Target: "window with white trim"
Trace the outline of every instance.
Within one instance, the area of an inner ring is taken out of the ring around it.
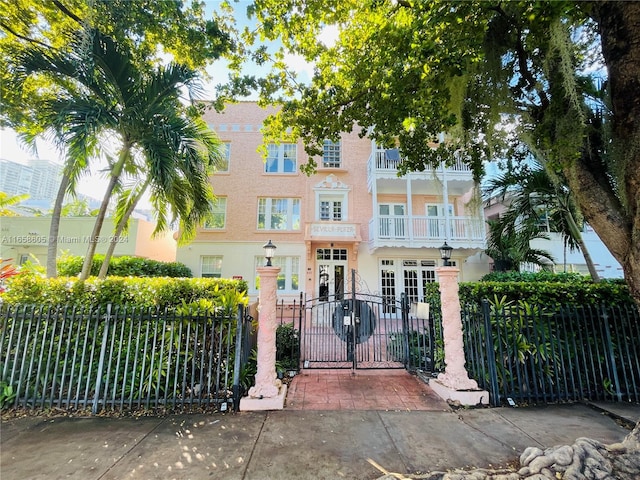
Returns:
[[[201,276],[205,278],[221,278],[222,268],[222,256],[201,256]]]
[[[230,157],[230,150],[231,146],[230,142],[224,142],[221,146],[221,160],[216,170],[216,173],[226,173],[229,171]]]
[[[347,216],[346,205],[346,194],[326,194],[322,193],[318,195],[317,214],[317,219],[323,221],[345,221]]]
[[[300,199],[294,198],[258,198],[258,224],[257,228],[260,230],[300,230]]]
[[[320,220],[327,221],[327,220],[336,221],[341,221],[343,216],[342,213],[342,202],[338,200],[321,200],[320,205]]]
[[[336,142],[329,140],[324,140],[323,145],[323,161],[322,166],[325,168],[341,168],[341,145],[340,141]]]
[[[284,143],[278,145],[273,143],[268,145],[268,153],[265,165],[265,173],[295,173],[297,170],[297,144]]]
[[[204,228],[207,229],[224,229],[226,226],[226,213],[227,197],[216,197],[213,202],[210,217],[205,221]]]
[[[276,267],[280,267],[280,271],[277,278],[277,290],[281,292],[298,292],[300,288],[300,257],[296,256],[277,256],[272,258],[271,264]],[[266,259],[263,257],[256,257],[255,264],[255,269],[266,264]],[[256,276],[255,283],[256,290],[259,290],[259,276]]]

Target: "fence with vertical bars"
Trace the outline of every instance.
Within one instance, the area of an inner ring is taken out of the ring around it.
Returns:
[[[547,308],[528,304],[501,306],[492,305],[485,300],[481,305],[466,305],[462,311],[467,367],[471,376],[477,380],[481,388],[489,390],[492,405],[505,404],[510,398],[513,402],[526,404],[589,400],[640,402],[640,314],[636,306],[596,306]]]
[[[127,308],[107,306],[98,308],[87,308],[36,306],[5,306],[0,309],[0,368],[1,380],[8,388],[4,401],[11,406],[32,409],[90,410],[94,414],[108,409],[123,412],[141,410],[186,411],[199,410],[226,410],[231,402],[236,404],[248,379],[243,378],[249,348],[242,340],[246,338],[246,317],[243,306],[239,308],[237,316],[227,317],[205,312],[185,315],[168,310]]]

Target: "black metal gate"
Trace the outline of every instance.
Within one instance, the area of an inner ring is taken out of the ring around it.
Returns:
[[[405,295],[398,299],[357,291],[354,271],[352,271],[350,291],[327,297],[311,299],[304,301],[305,308],[301,309],[300,327],[301,339],[300,349],[302,366],[306,369],[320,368],[343,369],[379,369],[406,368],[411,370],[420,369],[426,371],[433,371],[433,355],[434,351],[433,330],[433,322],[428,318],[419,318],[411,312],[409,303]]]

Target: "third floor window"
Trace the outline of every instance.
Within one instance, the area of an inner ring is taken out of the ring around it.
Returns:
[[[340,142],[334,142],[330,140],[324,140],[323,149],[323,164],[322,164],[324,168],[341,168],[341,146]]]
[[[292,144],[284,143],[279,145],[273,144],[268,144],[268,154],[265,165],[265,173],[295,173],[297,170],[297,144]]]

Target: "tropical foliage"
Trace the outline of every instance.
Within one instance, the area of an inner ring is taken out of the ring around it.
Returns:
[[[44,133],[64,149],[67,155],[63,177],[54,208],[50,237],[57,240],[62,200],[67,192],[73,193],[78,179],[101,154],[109,166],[107,190],[96,220],[93,238],[99,233],[112,194],[119,197],[118,230],[125,231],[128,217],[138,195],[127,195],[120,184],[125,174],[142,180],[138,185],[150,188],[159,231],[165,229],[173,221],[180,222],[185,240],[189,239],[210,205],[211,192],[206,181],[208,170],[217,157],[215,138],[202,122],[197,107],[183,105],[180,97],[183,87],[194,101],[199,71],[206,63],[232,46],[213,20],[204,21],[202,5],[185,6],[172,2],[127,2],[95,0],[42,3],[28,0],[3,3],[0,25],[5,34],[0,41],[0,47],[8,54],[2,58],[3,84],[12,86],[3,89],[1,123],[18,130],[29,143]],[[55,276],[56,241],[49,243],[47,272]],[[87,277],[96,244],[90,241],[82,276]],[[160,57],[162,52],[175,54],[180,63],[167,62]]]
[[[544,223],[542,232],[559,232],[564,240],[565,248],[581,250],[593,281],[599,281],[599,276],[582,236],[584,223],[570,190],[560,175],[553,178],[537,161],[532,168],[523,168],[515,172],[509,171],[487,180],[483,188],[484,196],[487,201],[498,199],[503,202],[507,200],[507,208],[496,222],[502,227],[496,228],[499,232],[515,230],[528,231],[535,235]],[[493,235],[490,241],[494,241]]]
[[[15,265],[11,264],[12,259],[4,259],[0,258],[0,293],[3,293],[5,290],[5,282],[12,277],[16,276],[20,273]]]
[[[29,198],[29,194],[11,195],[11,196],[5,192],[0,192],[0,216],[19,216],[19,214],[13,210],[7,207],[18,205],[21,202]]]
[[[489,221],[487,248],[484,252],[494,260],[494,270],[499,271],[519,271],[522,265],[527,263],[540,266],[544,268],[553,264],[554,259],[549,252],[531,247],[531,240],[538,238],[549,238],[545,233],[541,232],[537,225],[528,223],[511,223],[504,221]]]

